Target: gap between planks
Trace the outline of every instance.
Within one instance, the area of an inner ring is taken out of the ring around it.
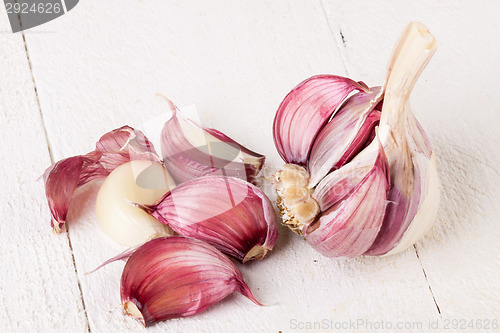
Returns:
[[[323,2],[325,0],[319,0],[321,7],[327,23],[328,27],[342,60],[343,66],[347,77],[349,77],[349,72],[346,59],[347,59],[347,53],[343,50],[347,47],[345,43],[345,38],[340,28],[338,32],[334,31]],[[439,314],[442,319],[441,311],[429,281],[426,273],[421,259],[420,259],[416,245],[414,243],[413,247],[417,258],[420,264],[425,280],[427,284],[434,303]]]
[[[413,244],[413,247],[415,251],[417,257],[420,263],[424,276],[429,288],[431,294],[435,305],[439,314],[441,318],[442,320],[443,318],[441,312],[441,311],[437,302],[435,296],[428,280],[427,275],[424,268],[421,260],[418,253],[418,250],[415,244]]]
[[[349,71],[347,65],[346,57],[346,53],[341,49],[346,48],[346,47],[344,35],[340,29],[339,30],[338,34],[333,29],[327,14],[325,7],[323,3],[323,0],[319,0],[327,25],[333,40],[335,41],[335,44],[339,54],[342,60],[342,64],[344,68],[347,77],[349,77]],[[337,37],[341,37],[340,39]]]
[[[31,61],[25,36],[24,31],[21,31],[21,33],[24,45],[26,56],[28,63],[34,90],[43,129],[47,146],[51,164],[55,163],[45,122],[40,102],[35,79],[34,75]],[[68,227],[65,223],[66,235],[71,254],[71,257],[73,264],[74,271],[76,275],[81,300],[86,320],[87,332],[91,332],[87,311],[84,299],[80,279],[77,270],[74,253]],[[21,18],[19,18],[20,22],[21,30],[22,28],[22,23]]]

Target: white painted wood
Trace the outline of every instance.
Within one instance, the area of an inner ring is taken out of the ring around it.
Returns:
[[[46,26],[57,33],[40,36],[28,36],[28,45],[33,56],[34,72],[54,154],[58,158],[88,151],[102,133],[126,123],[137,126],[166,109],[166,104],[155,93],[163,93],[181,105],[195,103],[204,124],[218,128],[246,145],[267,155],[271,170],[281,165],[272,143],[271,125],[275,110],[286,93],[300,81],[316,73],[343,71],[342,61],[333,42],[320,3],[301,2],[213,3],[187,2],[166,4],[160,1],[132,3],[125,7],[112,2],[85,1],[70,15]],[[196,317],[162,323],[150,330],[188,331],[203,329],[207,332],[230,332],[237,328],[244,331],[265,332],[293,329],[293,319],[299,322],[324,320],[345,321],[361,319],[374,321],[403,319],[424,321],[436,317],[437,313],[420,265],[414,253],[408,252],[398,257],[386,259],[331,260],[320,257],[301,239],[283,230],[277,249],[267,260],[241,268],[257,297],[274,306],[258,308],[240,296],[234,296]],[[123,316],[119,304],[119,277],[123,264],[116,263],[90,276],[80,276],[121,250],[98,231],[93,210],[94,196],[83,196],[82,201],[74,201],[74,207],[85,206],[85,212],[74,218],[70,231],[92,331],[123,331],[139,329],[137,323]],[[81,24],[91,16],[93,26]]]
[[[2,143],[0,149],[0,172],[2,176],[0,196],[0,332],[87,332],[87,324],[68,240],[65,234],[58,236],[52,234],[49,229],[50,219],[46,206],[42,181],[36,181],[50,161],[43,128],[22,35],[10,33],[7,15],[0,13],[0,137]]]
[[[467,314],[474,319],[498,315],[498,288],[494,281],[500,270],[494,251],[498,237],[498,174],[493,167],[499,156],[486,153],[498,151],[498,120],[488,118],[495,110],[495,68],[499,50],[493,42],[499,27],[494,21],[496,4],[491,0],[484,9],[456,1],[438,1],[429,10],[424,3],[313,1],[138,1],[134,2],[83,0],[67,15],[34,30],[48,33],[26,33],[26,39],[50,143],[55,159],[88,152],[103,133],[125,124],[138,127],[167,110],[167,104],[155,94],[162,93],[181,105],[196,104],[203,124],[221,130],[243,144],[268,156],[268,173],[282,165],[272,143],[271,125],[275,110],[286,93],[301,80],[318,73],[349,74],[372,85],[382,80],[388,55],[401,29],[409,19],[421,19],[433,30],[442,45],[415,91],[413,101],[417,115],[433,139],[437,149],[445,194],[437,228],[418,247],[421,263],[412,249],[390,258],[326,259],[316,253],[301,239],[283,229],[276,249],[265,261],[240,266],[256,296],[270,306],[259,308],[240,295],[232,296],[202,314],[190,318],[171,320],[152,327],[147,331],[188,332],[276,332],[315,331],[295,328],[294,324],[326,320],[340,323],[361,320],[373,322],[420,322],[425,330],[428,321],[440,318],[423,271],[423,266],[442,313],[450,318]],[[91,332],[144,331],[138,323],[122,314],[119,297],[119,280],[123,263],[114,263],[91,275],[83,274],[122,250],[98,230],[94,210],[96,184],[81,191],[72,203],[69,231]],[[43,245],[62,256],[43,257],[45,261],[71,271],[73,266],[65,235],[51,235],[47,224],[42,224]],[[45,298],[73,300],[79,292],[74,275],[52,293],[48,287],[42,296],[35,294],[33,304],[40,304]],[[33,164],[22,176],[41,173],[48,164],[41,131],[34,141]],[[84,318],[80,302],[63,312],[80,320],[70,328],[81,329]],[[38,219],[48,220],[48,209],[42,208],[43,192],[30,195],[38,210]],[[9,121],[4,127],[19,137],[21,128],[31,123]],[[26,315],[27,327],[38,327],[39,317]],[[14,100],[25,108],[26,99],[23,94]],[[41,311],[46,319],[54,312],[52,308]],[[11,209],[2,216],[19,218]],[[2,48],[0,57],[15,57]],[[28,64],[18,50],[20,63]],[[273,196],[271,186],[266,183],[266,191]],[[359,325],[358,331],[367,331],[369,327]],[[1,86],[13,87],[11,80]],[[457,22],[468,22],[457,28]]]
[[[443,318],[475,320],[500,319],[500,286],[497,281],[500,274],[499,250],[500,220],[500,174],[497,167],[500,163],[499,116],[498,96],[500,68],[498,64],[500,49],[496,41],[500,32],[498,17],[499,2],[493,1],[420,1],[412,4],[389,1],[384,3],[366,1],[356,2],[323,0],[332,30],[342,30],[346,45],[341,47],[347,67],[353,78],[375,84],[382,84],[386,62],[398,33],[409,20],[417,20],[426,24],[437,39],[440,46],[421,78],[412,96],[415,113],[434,142],[442,184],[442,201],[436,225],[430,233],[417,247],[424,268]]]

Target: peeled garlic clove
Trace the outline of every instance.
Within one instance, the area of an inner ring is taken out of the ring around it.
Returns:
[[[161,151],[167,168],[177,182],[180,183],[207,175],[222,175],[236,177],[253,183],[265,160],[264,156],[256,153],[244,147],[217,130],[205,128],[183,117],[177,108],[172,102],[168,100],[173,113],[172,118],[166,122],[162,131]]]
[[[349,94],[354,90],[367,91],[366,84],[343,77],[331,75],[318,75],[310,78],[297,85],[285,98],[278,108],[274,121],[273,128],[274,141],[280,155],[286,163],[296,164],[302,166],[306,166],[313,142],[318,133]]]
[[[231,261],[214,247],[198,240],[181,237],[156,238],[138,248],[127,261],[121,279],[121,300],[126,313],[138,319],[146,326],[168,319],[191,316],[201,312],[220,301],[235,291],[239,292],[256,304],[260,305],[245,282],[241,273]]]
[[[243,262],[254,259],[262,259],[273,247],[277,240],[278,235],[275,212],[269,199],[260,189],[249,183],[237,178],[220,176],[206,176],[183,183],[168,193],[156,204],[142,208],[160,221],[168,225],[176,232],[184,236],[202,240],[214,246],[223,252],[234,257]]]
[[[102,179],[109,175],[110,172],[120,165],[134,159],[141,159],[155,161],[160,161],[151,142],[145,137],[143,133],[128,126],[125,126],[114,130],[102,136],[96,144],[96,150],[85,155],[76,156],[64,159],[54,164],[45,171],[43,176],[46,195],[51,214],[51,226],[55,232],[61,232],[65,222],[71,198],[76,189],[93,180]]]
[[[314,142],[308,162],[309,171],[311,175],[310,182],[310,187],[314,187],[319,181],[331,171],[340,167],[350,160],[364,148],[367,144],[373,140],[374,129],[380,118],[380,111],[375,109],[382,99],[382,96],[380,87],[375,87],[365,92],[360,92],[348,98],[338,111],[319,133]]]
[[[353,257],[361,255],[367,251],[377,236],[384,218],[390,184],[387,159],[380,144],[379,149],[374,163],[368,172],[352,191],[342,198],[329,204],[330,208],[321,214],[318,220],[305,229],[304,235],[309,244],[320,253],[328,257]],[[340,173],[342,168],[333,172]],[[354,180],[359,177],[355,175]],[[356,183],[352,181],[348,183]]]
[[[172,235],[174,231],[145,212],[141,209],[130,204],[130,202],[136,202],[142,204],[153,204],[174,187],[173,180],[161,163],[142,160],[134,160],[121,165],[111,172],[99,189],[96,202],[96,214],[98,223],[102,231],[119,244],[131,247],[145,242],[156,237]]]
[[[437,43],[424,24],[412,22],[406,28],[396,45],[391,58],[385,85],[385,94],[380,123],[380,135],[385,147],[388,156],[393,187],[388,199],[391,203],[388,207],[383,226],[374,244],[366,253],[370,255],[394,254],[407,248],[420,239],[431,226],[437,213],[439,202],[439,178],[437,172],[435,156],[432,150],[432,146],[426,134],[412,113],[409,102],[409,96],[418,78],[437,48]]]

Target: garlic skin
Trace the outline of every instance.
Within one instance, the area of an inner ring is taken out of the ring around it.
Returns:
[[[320,202],[327,202],[327,205],[322,205],[325,209],[317,221],[305,229],[304,235],[309,244],[319,252],[328,257],[354,257],[362,255],[370,248],[378,234],[384,219],[390,186],[390,180],[388,162],[381,144],[376,139],[373,144],[378,143],[379,147],[378,151],[367,149],[360,155],[367,155],[355,157],[364,160],[372,160],[372,165],[367,172],[364,164],[361,168],[352,169],[348,174],[342,168],[332,172],[332,178],[339,178],[335,185],[342,184],[339,192],[334,185],[328,190],[336,195],[326,192],[327,200],[321,200],[319,192],[316,196]],[[359,175],[365,173],[360,182]],[[343,173],[340,177],[334,174]],[[372,156],[377,156],[374,162]],[[358,162],[353,160],[354,164]]]
[[[295,87],[284,99],[277,110],[273,125],[273,134],[275,145],[281,157],[286,163],[306,166],[315,137],[350,93],[356,90],[367,91],[368,87],[362,82],[356,82],[348,78],[332,75],[317,75],[305,80]]]
[[[304,193],[297,188],[312,192],[308,187],[307,171],[303,168],[295,165],[286,164],[278,174],[278,205],[282,211],[283,223],[289,227],[298,234],[303,236],[312,247],[322,254],[328,257],[354,257],[364,254],[370,247],[377,236],[384,218],[390,186],[389,165],[382,146],[377,138],[352,161],[341,168],[332,172],[322,180],[314,192],[300,198],[296,193]],[[289,189],[294,189],[290,194]]]
[[[153,204],[167,192],[175,186],[173,180],[161,163],[142,160],[134,160],[120,166],[111,172],[99,189],[96,202],[96,215],[99,226],[106,235],[121,245],[132,247],[157,237],[164,236],[170,236],[174,231],[140,209],[130,204],[131,201],[143,204]]]
[[[131,255],[126,264],[121,277],[121,299],[125,312],[141,321],[145,327],[157,322],[174,318],[191,316],[201,312],[220,301],[236,290],[256,304],[260,305],[245,282],[241,273],[231,261],[219,251],[207,243],[189,238],[173,236],[173,237],[153,239],[140,247]]]
[[[275,144],[281,155],[287,164],[276,174],[278,201],[283,217],[283,223],[299,234],[303,235],[315,249],[327,256],[390,255],[404,250],[419,240],[432,225],[438,211],[439,199],[439,179],[432,144],[410,109],[409,96],[415,83],[436,49],[437,43],[424,24],[413,22],[406,27],[397,43],[390,60],[385,85],[381,88],[355,87],[349,91],[360,90],[344,101],[347,95],[338,94],[332,97],[339,109],[326,111],[324,106],[330,92],[343,90],[348,79],[328,82],[319,89],[315,87],[305,87],[304,83],[317,77],[306,80],[297,86],[284,100],[277,111],[274,127]],[[307,125],[304,109],[309,114],[319,113],[326,124],[314,127]],[[378,151],[378,158],[376,163],[368,163]],[[290,180],[296,181],[295,185],[290,185]],[[385,180],[383,174],[391,174]],[[291,172],[291,176],[281,176]]]
[[[265,194],[257,187],[247,182],[237,178],[220,176],[204,176],[184,183],[173,189],[154,205],[137,205],[155,218],[169,226],[176,232],[184,236],[193,238],[207,242],[223,252],[243,262],[256,259],[261,261],[274,246],[278,237],[276,217],[272,204]]]
[[[169,171],[178,184],[207,175],[217,175],[237,177],[255,184],[255,178],[265,162],[265,157],[244,147],[224,134],[214,129],[205,128],[184,117],[175,105],[167,99],[173,114],[171,118],[166,122],[162,131],[161,146],[162,156]]]
[[[311,174],[309,186],[312,187],[316,186],[322,178],[332,171],[341,167],[359,153],[367,144],[373,140],[373,129],[378,125],[381,113],[376,109],[382,99],[380,87],[374,87],[365,92],[359,92],[347,99],[332,118],[318,134],[313,144],[308,162],[308,168]]]
[[[159,158],[152,144],[143,133],[128,126],[124,126],[103,135],[96,144],[96,149],[88,154],[71,157],[62,160],[47,168],[43,175],[46,196],[51,215],[51,225],[55,233],[62,232],[65,222],[71,199],[76,189],[91,181],[105,178],[117,167],[131,160],[137,159],[159,161]]]
[[[412,113],[409,101],[410,94],[417,80],[437,48],[437,43],[425,25],[417,22],[411,22],[405,29],[394,49],[388,68],[388,73],[384,87],[385,91],[384,102],[380,124],[380,135],[389,159],[393,187],[388,200],[395,204],[388,205],[384,224],[376,241],[367,253],[371,255],[394,254],[400,252],[420,239],[430,228],[437,214],[440,195],[440,184],[436,164],[436,159],[429,138]]]

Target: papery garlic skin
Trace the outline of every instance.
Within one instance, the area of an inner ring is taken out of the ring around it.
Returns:
[[[72,196],[77,189],[91,181],[105,178],[117,167],[131,160],[138,159],[156,161],[160,161],[152,144],[143,133],[128,126],[124,126],[103,135],[96,144],[96,149],[88,154],[71,157],[62,160],[47,168],[43,175],[46,195],[51,215],[51,226],[56,233],[61,232],[66,221],[66,217]]]
[[[138,248],[128,260],[123,271],[121,281],[121,300],[126,313],[138,319],[146,326],[168,319],[191,316],[201,312],[220,301],[235,291],[239,292],[256,304],[260,305],[245,282],[241,273],[231,261],[219,251],[207,243],[193,239],[175,236],[166,238],[159,238],[152,240]]]
[[[425,25],[417,22],[409,23],[395,46],[390,62],[386,80],[384,102],[380,124],[380,135],[389,159],[393,187],[389,196],[389,201],[393,202],[388,208],[384,224],[376,241],[367,253],[371,255],[394,254],[400,252],[420,239],[431,226],[437,214],[440,194],[440,184],[437,171],[435,155],[429,138],[412,113],[409,101],[410,94],[417,80],[437,48],[437,43]]]
[[[224,134],[214,129],[205,128],[184,117],[178,109],[171,101],[167,100],[173,113],[171,118],[165,124],[162,131],[161,144],[162,156],[169,171],[178,184],[207,175],[218,175],[235,177],[255,183],[257,174],[261,169],[265,161],[265,157],[244,147]]]
[[[285,98],[277,110],[273,125],[273,133],[275,145],[280,155],[286,163],[306,166],[309,155],[315,138],[319,132],[348,95],[355,90],[365,91],[369,88],[362,82],[356,82],[348,78],[332,75],[317,75],[305,80],[295,87]]]
[[[312,188],[317,185],[322,178],[332,171],[341,167],[359,153],[367,144],[373,140],[373,129],[378,125],[380,117],[380,111],[376,109],[382,99],[382,96],[380,87],[374,87],[365,92],[359,92],[347,99],[335,114],[333,118],[321,130],[314,141],[308,161],[308,168],[311,174],[309,186]]]
[[[168,225],[176,232],[184,236],[190,237],[204,241],[214,246],[223,252],[234,257],[242,262],[254,259],[262,260],[274,246],[278,237],[275,212],[269,199],[259,188],[247,182],[237,178],[220,176],[204,176],[184,183],[173,189],[154,205],[141,207],[147,212],[160,221]]]
[[[362,164],[376,156],[375,160],[367,172],[365,167],[351,169],[351,172],[345,173],[342,168],[331,173],[334,174],[343,172],[336,184],[340,192],[334,186],[330,189],[336,192],[337,196],[328,195],[326,200],[318,199],[329,203],[323,207],[330,207],[323,211],[317,221],[305,230],[304,235],[309,244],[320,253],[328,257],[355,257],[364,254],[370,247],[377,236],[384,220],[390,186],[390,179],[388,167],[388,162],[383,149],[378,139],[372,143],[380,145],[378,151],[368,149],[362,152],[357,158],[363,160]],[[359,183],[360,174],[365,174]],[[356,160],[350,163],[356,164]]]
[[[307,178],[308,174],[304,168],[294,165],[286,164],[277,174],[277,183],[278,205],[282,212],[283,223],[299,235],[303,235],[310,245],[326,257],[353,257],[361,255],[367,251],[377,236],[383,221],[386,209],[388,195],[390,188],[389,165],[382,146],[377,139],[357,156],[354,160],[342,167],[332,172],[322,180],[314,192],[307,187],[309,183]],[[310,193],[299,198],[293,191],[290,196],[288,189],[302,188]]]
[[[167,192],[175,186],[173,180],[161,163],[142,160],[134,160],[120,166],[111,172],[99,189],[96,202],[96,215],[99,226],[104,233],[119,244],[130,247],[138,245],[156,237],[173,235],[173,230],[163,224],[139,208],[130,204],[131,201],[143,204],[153,204]]]

